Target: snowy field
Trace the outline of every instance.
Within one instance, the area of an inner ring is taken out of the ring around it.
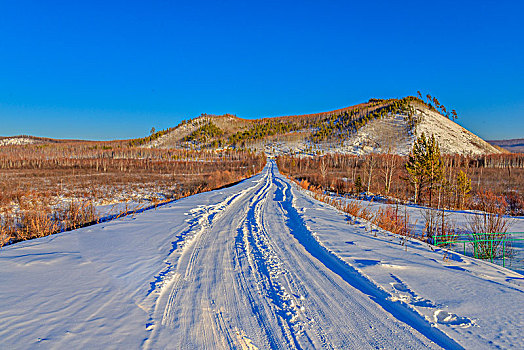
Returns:
[[[272,160],[260,174],[230,188],[198,194],[146,212],[86,228],[7,246],[0,251],[0,348],[13,349],[55,348],[110,349],[132,348],[159,349],[287,349],[310,348],[341,349],[413,349],[440,348],[455,349],[524,348],[522,332],[524,325],[524,276],[499,266],[430,247],[416,240],[403,241],[397,236],[378,230],[365,222],[348,223],[344,214],[310,197],[279,174]]]

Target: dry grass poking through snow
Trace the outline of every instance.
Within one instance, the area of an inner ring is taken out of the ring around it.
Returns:
[[[344,201],[335,199],[333,197],[324,194],[321,188],[313,186],[306,180],[302,180],[298,182],[291,178],[289,178],[303,188],[312,192],[314,198],[330,205],[354,217],[358,217],[371,222],[381,228],[394,233],[405,236],[414,236],[409,221],[409,214],[406,212],[403,214],[392,208],[381,209],[374,213],[370,210],[361,202],[357,202],[353,201],[344,203]]]

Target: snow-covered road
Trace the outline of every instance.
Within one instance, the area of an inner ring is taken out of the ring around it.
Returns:
[[[339,349],[384,349],[524,347],[521,331],[523,326],[524,277],[503,268],[439,250],[435,251],[417,241],[402,242],[395,236],[373,228],[367,223],[348,223],[344,215],[325,204],[315,201],[279,174],[274,162],[269,162],[262,173],[230,188],[199,194],[142,214],[70,232],[10,246],[0,250],[0,348],[50,348],[241,349],[291,349],[314,348]]]

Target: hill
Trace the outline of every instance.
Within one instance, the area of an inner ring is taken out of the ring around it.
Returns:
[[[15,136],[10,136],[4,137],[0,136],[0,146],[15,145],[43,144],[73,143],[86,143],[101,142],[99,141],[91,141],[72,139],[55,139],[51,138],[39,137],[27,135],[17,135]]]
[[[254,119],[243,119],[231,114],[219,115],[203,114],[196,118],[185,121],[174,127],[156,132],[148,136],[136,139],[103,142],[151,148],[218,149],[229,148],[262,151],[269,155],[290,154],[317,155],[329,152],[360,155],[372,153],[384,153],[388,152],[401,155],[407,155],[417,137],[424,133],[428,135],[435,135],[443,154],[482,155],[505,152],[496,143],[490,144],[454,122],[443,106],[439,105],[440,112],[430,103],[416,97],[409,96],[401,99],[371,99],[367,102],[336,110],[313,114]],[[93,143],[95,141],[61,140],[21,135],[10,137],[0,137],[0,146],[73,142]],[[518,150],[518,144],[502,146],[512,151]]]
[[[48,138],[44,138],[26,135],[18,135],[16,136],[4,137],[0,137],[0,146],[13,145],[21,145],[34,144],[55,143],[59,142],[61,141]]]
[[[432,106],[415,97],[410,96],[402,99],[372,99],[365,103],[337,110],[314,114],[255,119],[244,119],[231,115],[204,115],[184,122],[146,143],[146,147],[171,148],[220,148],[224,147],[245,148],[266,152],[271,155],[286,153],[296,153],[313,155],[328,152],[351,154],[361,154],[389,152],[404,155],[408,154],[416,137],[423,133],[427,135],[434,134],[444,154],[468,154],[473,155],[497,153],[501,151],[443,115]]]

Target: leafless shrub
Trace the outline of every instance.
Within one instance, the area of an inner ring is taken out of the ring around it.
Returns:
[[[398,211],[392,207],[388,206],[388,207],[379,209],[376,214],[373,222],[378,226],[390,232],[401,235],[408,236],[412,236],[412,231],[409,225],[409,216],[407,212],[403,215],[398,215]]]
[[[449,220],[449,214],[447,214],[445,210],[427,209],[421,209],[421,213],[424,221],[424,235],[422,238],[428,242],[437,245],[450,246],[452,241],[455,241],[458,237],[460,233],[458,228]]]
[[[505,200],[502,196],[498,196],[489,191],[481,192],[477,199],[476,206],[481,212],[472,216],[468,221],[468,228],[471,237],[474,242],[473,247],[475,256],[480,258],[491,259],[501,256],[503,247],[502,246],[503,241],[507,238],[507,231],[510,225],[509,219],[504,216],[507,204]]]
[[[344,206],[343,211],[355,217],[360,217],[360,215],[361,211],[365,210],[362,204],[355,201],[350,201]]]
[[[8,211],[4,208],[0,214],[0,248],[5,245],[9,243],[13,238],[13,234],[15,230],[15,223],[14,216]]]

